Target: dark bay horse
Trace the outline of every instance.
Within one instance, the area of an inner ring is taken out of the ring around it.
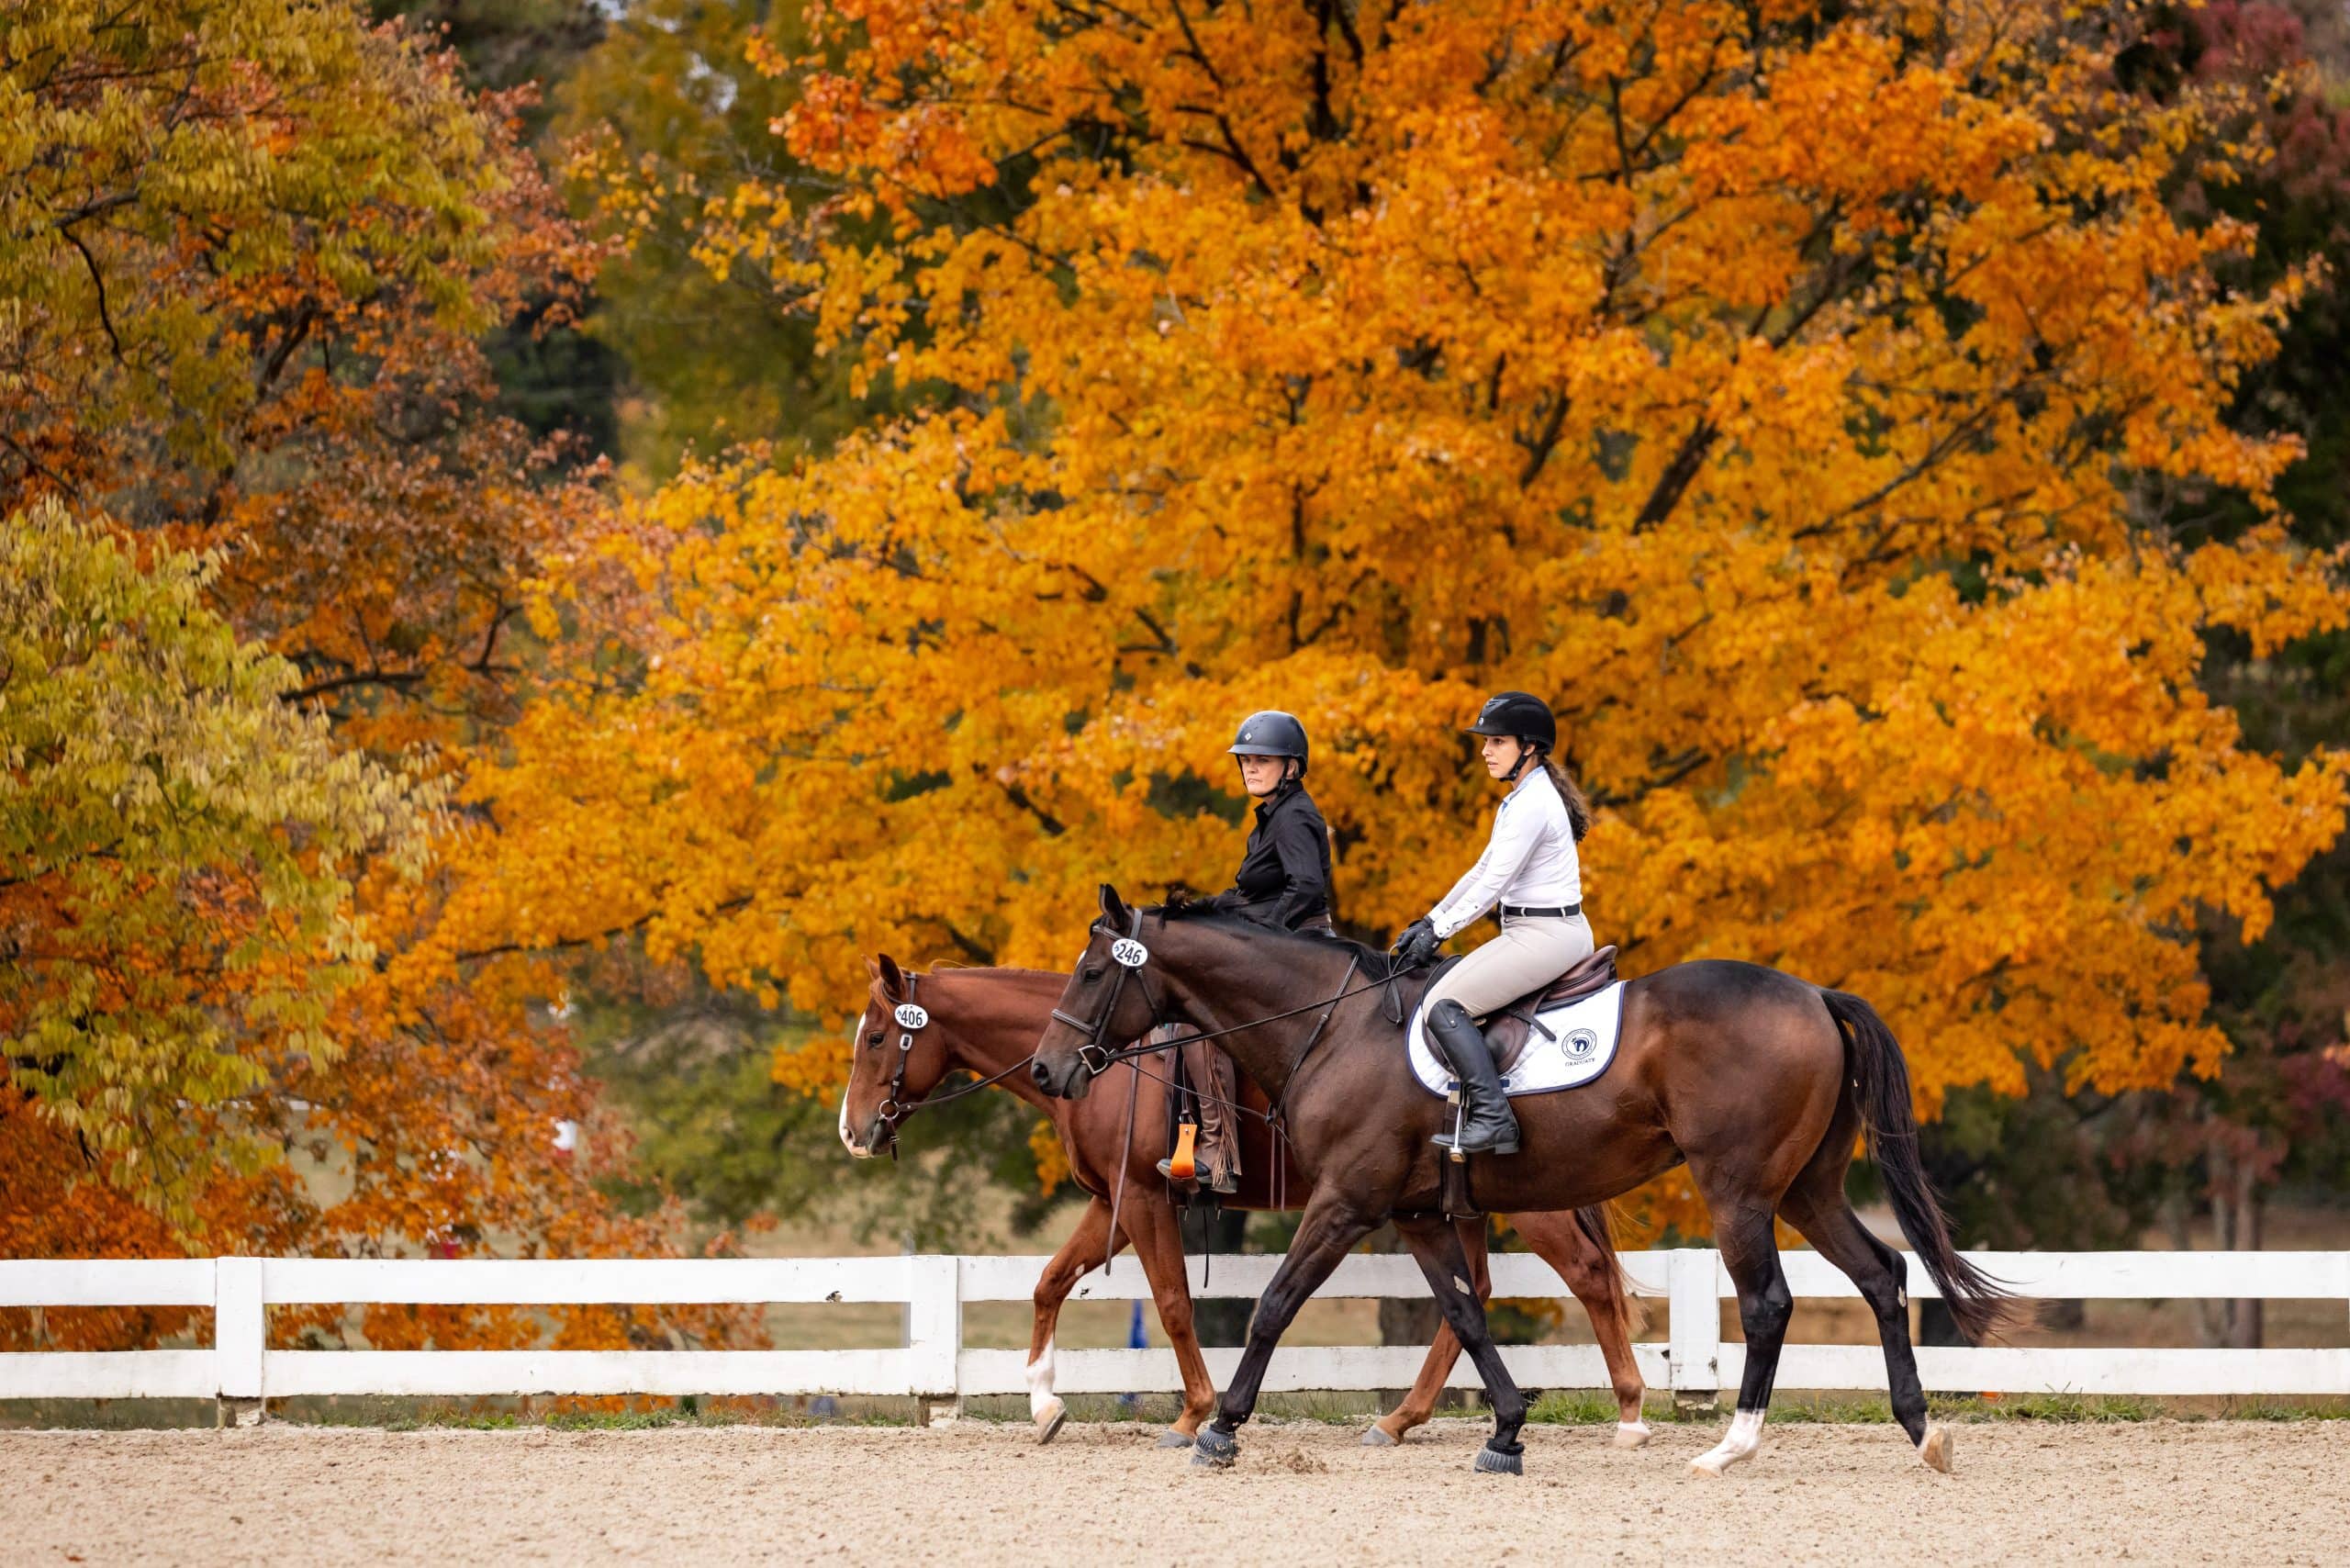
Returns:
[[[1857,1137],[1869,1135],[1897,1219],[1968,1339],[1978,1340],[2009,1317],[2006,1294],[1956,1251],[1919,1159],[1907,1066],[1896,1039],[1866,1002],[1754,964],[1703,959],[1628,982],[1615,1062],[1587,1088],[1516,1099],[1521,1152],[1471,1161],[1473,1200],[1487,1211],[1565,1210],[1605,1202],[1684,1160],[1712,1215],[1722,1259],[1737,1288],[1745,1340],[1744,1376],[1729,1435],[1694,1464],[1715,1475],[1756,1451],[1792,1305],[1773,1226],[1783,1215],[1857,1285],[1878,1322],[1894,1412],[1929,1466],[1949,1468],[1948,1431],[1929,1424],[1908,1332],[1903,1260],[1860,1223],[1844,1193]],[[1377,989],[1325,1005],[1387,967],[1381,955],[1331,937],[1273,934],[1195,910],[1131,910],[1105,885],[1087,947],[1038,1043],[1031,1075],[1046,1093],[1082,1098],[1117,1045],[1168,1021],[1214,1032],[1242,1070],[1284,1110],[1293,1148],[1320,1173],[1288,1255],[1259,1302],[1237,1375],[1196,1446],[1194,1462],[1230,1463],[1273,1350],[1301,1304],[1371,1227],[1393,1218],[1485,1383],[1496,1426],[1475,1468],[1518,1474],[1526,1403],[1494,1349],[1455,1226],[1439,1217],[1438,1133],[1447,1104],[1417,1083]]]
[[[1068,977],[1021,969],[950,969],[915,976],[885,956],[867,962],[872,984],[854,1039],[851,1078],[842,1103],[840,1134],[850,1153],[862,1159],[888,1150],[904,1116],[955,1070],[990,1078],[1051,1116],[1079,1184],[1092,1201],[1038,1282],[1028,1369],[1032,1413],[1040,1442],[1052,1439],[1065,1416],[1054,1389],[1054,1341],[1059,1308],[1080,1277],[1110,1253],[1114,1208],[1116,1247],[1134,1246],[1185,1383],[1183,1409],[1162,1445],[1188,1447],[1214,1406],[1215,1390],[1196,1338],[1177,1208],[1155,1162],[1168,1152],[1168,1058],[1154,1057],[1115,1071],[1110,1091],[1080,1102],[1046,1097],[1024,1069]],[[1619,1405],[1618,1446],[1639,1447],[1650,1436],[1640,1416],[1644,1387],[1631,1350],[1628,1308],[1603,1210],[1585,1213],[1527,1213],[1514,1216],[1516,1229],[1566,1282],[1589,1313]],[[1282,1172],[1262,1118],[1244,1112],[1231,1118],[1242,1136],[1246,1176],[1225,1205],[1260,1211],[1302,1203],[1311,1187],[1311,1169],[1292,1158]],[[1366,1443],[1393,1443],[1427,1419],[1460,1350],[1449,1322],[1439,1332],[1405,1400],[1364,1435]],[[1480,1299],[1489,1291],[1484,1226],[1478,1220],[1460,1228]],[[1262,1113],[1266,1102],[1244,1085],[1243,1103]],[[912,1029],[901,1025],[900,1012],[919,1007]]]

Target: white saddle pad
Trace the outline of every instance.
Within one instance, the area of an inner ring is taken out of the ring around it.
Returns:
[[[1610,1063],[1617,1048],[1625,981],[1618,980],[1602,991],[1563,1007],[1536,1014],[1536,1028],[1513,1070],[1502,1079],[1505,1094],[1511,1098],[1578,1087],[1597,1079]],[[1407,1038],[1408,1060],[1422,1086],[1441,1096],[1451,1092],[1454,1076],[1435,1054],[1424,1033],[1425,1001],[1410,1021]]]

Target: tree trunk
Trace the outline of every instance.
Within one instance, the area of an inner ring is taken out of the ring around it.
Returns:
[[[2215,1145],[2207,1152],[2210,1209],[2217,1250],[2256,1250],[2262,1247],[2263,1202],[2259,1185],[2257,1160],[2241,1159],[2228,1148]],[[2237,1299],[2201,1301],[2195,1304],[2199,1339],[2207,1346],[2237,1349],[2259,1349],[2264,1339],[2264,1305],[2259,1299]],[[2174,1240],[2182,1247],[2188,1245],[2185,1204],[2177,1203],[2165,1205]]]
[[[2231,1159],[2223,1165],[2215,1160],[2212,1201],[2218,1246],[2224,1250],[2253,1250],[2261,1248],[2261,1204],[2255,1161]],[[2236,1298],[2222,1303],[2218,1343],[2224,1348],[2259,1349],[2263,1338],[2263,1303],[2257,1299]]]

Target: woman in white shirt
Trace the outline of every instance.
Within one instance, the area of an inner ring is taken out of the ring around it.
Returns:
[[[1412,923],[1394,947],[1406,963],[1432,961],[1441,943],[1499,904],[1502,933],[1470,954],[1431,987],[1425,1032],[1460,1081],[1464,1103],[1460,1145],[1461,1152],[1507,1154],[1516,1150],[1519,1131],[1501,1087],[1491,1047],[1475,1021],[1550,983],[1595,949],[1583,910],[1577,843],[1588,829],[1591,810],[1581,790],[1550,757],[1556,745],[1556,719],[1547,703],[1525,692],[1505,691],[1490,698],[1468,733],[1483,736],[1483,756],[1490,775],[1512,787],[1497,809],[1492,837],[1482,857],[1429,913]]]

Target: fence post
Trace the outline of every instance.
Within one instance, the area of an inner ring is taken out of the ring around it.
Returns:
[[[908,1258],[907,1348],[919,1423],[925,1426],[953,1422],[960,1417],[959,1368],[962,1326],[959,1260],[950,1255]]]
[[[265,1417],[263,1360],[266,1343],[266,1320],[263,1290],[264,1259],[225,1256],[215,1260],[215,1367],[218,1390],[217,1421],[221,1427],[259,1425]]]
[[[1670,1382],[1676,1408],[1684,1410],[1711,1409],[1718,1406],[1719,1383],[1720,1311],[1718,1283],[1718,1253],[1711,1249],[1676,1249],[1667,1254],[1668,1345]]]

